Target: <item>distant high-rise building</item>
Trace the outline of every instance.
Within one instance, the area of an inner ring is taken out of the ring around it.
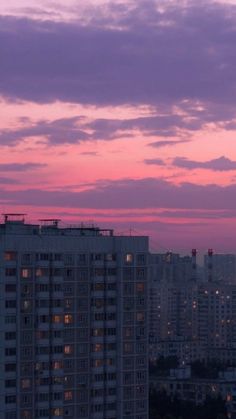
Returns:
[[[5,220],[0,227],[0,419],[72,418],[107,419],[148,419],[148,286],[147,269],[148,241],[147,237],[116,237],[111,230],[103,230],[94,227],[60,228],[57,220],[48,220],[42,226],[27,224],[20,217],[5,216]]]
[[[170,258],[171,275],[165,276],[166,255],[150,256],[150,325],[149,329],[150,357],[154,359],[161,355],[166,356],[176,356],[181,360],[187,362],[196,359],[219,359],[223,361],[236,362],[236,325],[235,321],[236,311],[236,284],[233,280],[233,261],[236,255],[216,255],[210,250],[205,260],[205,279],[199,278],[196,266],[196,255],[194,250],[192,256],[192,269],[189,258],[179,258],[179,265],[181,269],[174,268],[178,275],[173,273],[173,265]],[[186,259],[186,268],[182,268]],[[164,262],[164,268],[159,268]],[[175,256],[175,262],[179,257]]]
[[[204,256],[204,266],[205,280],[210,281],[216,281],[220,282],[236,284],[236,254],[216,254],[209,248],[208,254]]]

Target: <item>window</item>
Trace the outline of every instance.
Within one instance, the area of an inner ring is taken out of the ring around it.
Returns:
[[[52,318],[52,323],[61,323],[62,321],[62,315],[53,315]]]
[[[72,391],[65,391],[64,394],[64,399],[65,401],[69,401],[73,399],[73,395]]]
[[[59,369],[63,368],[63,362],[58,360],[59,361],[53,361],[52,365],[52,369],[56,370]]]
[[[15,340],[16,338],[16,332],[5,332],[5,339],[8,340]]]
[[[107,254],[105,255],[106,261],[116,261],[116,254]]]
[[[12,324],[16,323],[16,316],[12,315],[8,315],[10,316],[6,316],[5,319],[5,324]]]
[[[37,268],[36,271],[36,277],[43,277],[48,276],[48,272],[49,273],[47,268]]]
[[[131,343],[124,343],[124,353],[133,353],[133,344]]]
[[[64,322],[65,324],[69,324],[73,323],[73,316],[71,314],[68,314],[64,315]]]
[[[65,254],[64,257],[64,261],[65,265],[69,265],[69,266],[74,264],[74,255],[72,254]]]
[[[7,379],[9,380],[5,380],[5,388],[12,388],[16,387],[16,380],[14,379]]]
[[[54,254],[54,260],[57,261],[62,261],[63,259],[63,255],[59,253],[55,253],[57,254]]]
[[[27,268],[22,268],[21,271],[21,277],[27,279],[27,278],[31,278],[32,274],[31,269]]]
[[[144,254],[138,254],[137,257],[137,264],[140,265],[144,265],[146,262],[146,255]]]
[[[129,253],[128,252],[125,256],[125,262],[128,263],[132,263],[133,261],[133,254]]]
[[[9,395],[5,397],[5,403],[7,404],[11,404],[16,403],[16,395]]]
[[[33,261],[32,260],[33,255],[29,254],[23,254],[21,258],[22,263],[25,264],[29,264]]]
[[[48,292],[49,290],[49,285],[47,284],[37,284],[36,287],[36,291],[39,292]]]
[[[16,354],[16,348],[5,348],[5,356],[15,356]]]
[[[4,260],[7,261],[15,261],[17,257],[17,253],[13,251],[6,251],[4,254]]]
[[[103,350],[103,345],[99,343],[92,345],[92,352],[99,352]]]
[[[5,275],[9,277],[16,276],[16,269],[14,268],[6,268],[5,271]]]
[[[37,254],[37,258],[42,261],[48,261],[50,259],[50,255],[47,253],[42,253],[38,255]]]
[[[29,389],[31,386],[31,380],[27,378],[28,379],[22,379],[21,382],[21,388],[24,389]]]
[[[16,365],[15,363],[11,363],[9,364],[5,364],[5,371],[8,372],[15,372],[16,370]]]
[[[64,348],[64,354],[68,355],[73,353],[73,349],[72,345],[65,345]]]
[[[144,321],[145,317],[144,313],[142,312],[138,312],[137,311],[136,316],[137,321]]]
[[[86,264],[86,254],[79,254],[77,260],[78,264],[81,265]]]
[[[5,287],[5,292],[14,292],[12,293],[16,292],[16,284],[6,284]]]
[[[14,300],[6,300],[5,303],[5,308],[16,308],[16,301]]]
[[[63,416],[63,408],[56,408],[52,409],[52,415],[55,416]]]
[[[136,285],[136,291],[139,292],[143,293],[145,289],[145,284],[141,282],[138,282]]]

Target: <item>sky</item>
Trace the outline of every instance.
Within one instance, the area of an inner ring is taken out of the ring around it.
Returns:
[[[93,223],[102,227],[114,228],[117,234],[149,234],[151,250],[189,252],[196,247],[201,253],[212,247],[217,252],[236,252],[236,54],[236,1],[188,0],[177,1],[173,0],[88,0],[84,2],[77,0],[41,0],[40,4],[34,0],[1,0],[0,5],[0,205],[1,213],[26,212],[29,222],[44,218],[60,218],[62,226],[70,224]]]

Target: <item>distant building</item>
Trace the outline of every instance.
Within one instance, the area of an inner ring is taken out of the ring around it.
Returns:
[[[211,260],[213,255],[209,254],[210,261],[206,268],[211,272],[205,279],[199,278],[195,263],[195,256],[194,251],[192,258],[182,258],[177,255],[167,260],[165,255],[159,256],[151,255],[150,294],[150,326],[149,331],[150,357],[153,361],[160,356],[177,356],[180,360],[187,362],[199,359],[211,359],[216,358],[226,362],[236,363],[236,282],[229,280],[228,274],[220,280],[216,279],[213,268],[214,264]],[[230,255],[225,255],[226,259],[222,258],[222,263],[226,260],[233,260]],[[169,272],[168,276],[164,273]]]
[[[103,230],[93,227],[59,228],[57,220],[48,220],[43,226],[27,224],[19,217],[6,216],[4,222],[0,226],[0,419],[69,418],[106,419],[148,419],[148,290],[147,265],[148,243],[147,237],[124,237],[114,236],[112,230]]]
[[[204,273],[206,281],[221,282],[231,284],[236,284],[236,255],[232,254],[214,254],[212,249],[208,249],[208,254],[204,256]]]
[[[174,398],[176,396],[180,399],[186,401],[190,401],[197,405],[204,403],[207,397],[217,398],[220,395],[226,404],[227,414],[228,419],[236,419],[236,369],[230,369],[220,372],[217,378],[200,378],[192,376],[190,366],[178,368],[169,372],[168,376],[160,376],[150,375],[150,390],[154,389],[157,391],[165,391],[170,396]]]

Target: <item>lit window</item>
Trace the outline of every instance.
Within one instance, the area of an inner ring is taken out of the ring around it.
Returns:
[[[64,353],[68,355],[68,354],[72,354],[73,353],[73,349],[71,345],[65,345],[64,348]]]
[[[12,261],[16,260],[17,253],[12,251],[8,251],[4,253],[4,260],[7,261]]]
[[[136,291],[139,292],[144,292],[144,283],[139,282],[139,283],[136,284]]]
[[[94,361],[93,367],[94,366],[95,367],[99,367],[103,366],[103,360],[101,359],[97,359],[95,360]]]
[[[28,300],[24,300],[23,303],[23,308],[26,310],[30,308],[31,304],[32,303]]]
[[[31,276],[31,269],[27,268],[22,268],[21,271],[21,277],[24,278],[30,278]]]
[[[137,312],[136,319],[137,317],[137,321],[144,321],[144,313],[140,312]]]
[[[37,268],[36,271],[36,277],[39,277],[48,276],[48,270],[45,268]]]
[[[63,416],[63,409],[61,408],[54,408],[52,411],[52,415],[55,416]]]
[[[73,316],[70,314],[66,314],[64,317],[64,322],[65,324],[69,324],[73,322]]]
[[[73,395],[72,391],[66,391],[64,394],[64,400],[68,401],[73,399]]]
[[[98,343],[99,344],[95,344],[94,347],[94,352],[99,352],[103,350],[103,345]]]
[[[64,366],[63,365],[62,361],[54,361],[52,365],[52,368],[55,370],[60,369]]]
[[[24,379],[21,381],[21,385],[22,389],[27,389],[31,387],[31,380],[29,379]]]
[[[53,323],[58,323],[62,322],[62,316],[60,315],[53,315],[52,320]]]
[[[133,261],[133,255],[131,253],[127,253],[125,256],[125,262],[128,263],[132,263]]]

